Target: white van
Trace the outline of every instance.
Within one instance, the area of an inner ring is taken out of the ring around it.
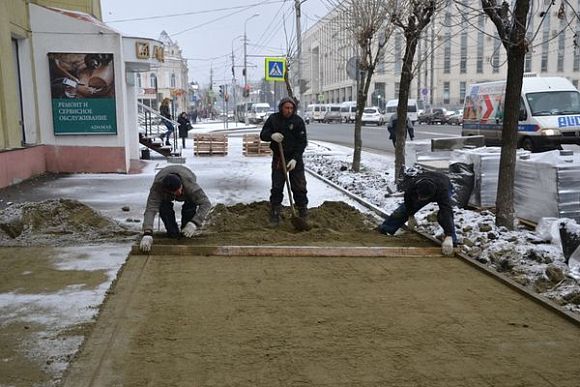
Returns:
[[[407,114],[408,118],[414,125],[418,119],[418,113],[419,109],[417,99],[408,99]],[[392,115],[396,113],[398,106],[398,99],[394,99],[388,101],[386,105],[385,112],[385,122],[389,122]]]
[[[340,109],[342,120],[342,121],[347,123],[354,122],[356,117],[357,102],[353,101],[342,102]]]
[[[312,105],[308,105],[305,118],[308,124],[310,121],[322,122],[328,109],[329,105],[321,104],[310,104]]]
[[[580,145],[580,94],[568,79],[557,77],[538,77],[534,75],[524,77],[521,91],[518,136],[518,146],[531,151],[536,151],[559,148],[561,144],[575,144]],[[463,123],[462,136],[483,135],[486,145],[502,145],[501,137],[503,120],[505,89],[506,85],[505,81],[497,81],[469,85],[466,95],[463,112]]]
[[[248,116],[248,121],[252,124],[256,124],[264,122],[264,118],[266,114],[267,114],[271,107],[270,107],[269,103],[253,103],[250,108]]]

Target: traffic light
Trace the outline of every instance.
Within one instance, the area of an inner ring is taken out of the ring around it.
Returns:
[[[219,88],[219,94],[220,98],[223,98],[225,94],[225,87],[224,85],[220,85]]]

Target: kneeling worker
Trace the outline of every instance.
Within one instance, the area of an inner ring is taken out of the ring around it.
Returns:
[[[156,174],[150,190],[144,214],[143,235],[140,245],[142,251],[150,251],[153,241],[153,228],[155,216],[158,212],[167,232],[169,238],[178,238],[182,235],[189,238],[193,236],[197,228],[201,227],[211,208],[211,204],[207,196],[197,183],[195,174],[185,166],[179,165],[171,165],[164,168]],[[179,228],[176,219],[173,201],[183,202],[181,213],[181,227]]]
[[[437,172],[423,172],[414,177],[407,183],[407,187],[404,194],[404,201],[379,227],[379,231],[384,234],[394,234],[408,219],[408,227],[413,230],[417,224],[414,214],[431,202],[436,202],[439,207],[437,218],[439,223],[443,229],[445,236],[442,246],[442,254],[449,255],[453,254],[453,246],[457,241],[455,230],[451,200],[452,187],[449,178],[444,174]]]

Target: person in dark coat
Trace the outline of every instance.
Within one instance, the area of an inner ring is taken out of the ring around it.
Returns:
[[[169,105],[171,100],[168,98],[164,98],[160,106],[160,115],[168,120],[163,119],[163,121],[168,131],[160,136],[162,142],[165,137],[165,145],[171,145],[170,140],[171,136],[174,131],[174,127],[172,121],[171,123],[172,118]]]
[[[413,230],[417,224],[414,215],[423,207],[432,202],[436,202],[439,207],[437,218],[439,223],[444,230],[445,238],[442,245],[442,250],[445,255],[452,255],[454,243],[457,243],[451,203],[451,198],[452,188],[450,180],[445,174],[437,172],[422,172],[405,183],[406,187],[404,195],[404,201],[378,228],[380,233],[393,235],[408,219],[408,227]]]
[[[188,238],[193,237],[197,229],[201,227],[211,208],[211,203],[207,196],[197,182],[195,174],[185,166],[176,164],[165,167],[156,174],[148,196],[144,214],[143,229],[143,235],[140,245],[141,251],[150,251],[153,243],[153,229],[155,216],[158,212],[169,238],[178,238],[182,235]],[[177,223],[174,207],[174,202],[182,202],[181,217],[181,228]]]
[[[191,128],[191,124],[189,120],[188,116],[186,112],[182,112],[178,117],[178,121],[179,125],[178,129],[179,133],[179,136],[182,140],[182,148],[185,149],[186,147],[186,138],[188,137],[188,133]]]
[[[394,147],[396,144],[396,131],[398,119],[397,117],[397,113],[394,113],[391,117],[389,123],[387,127],[389,134],[389,139],[391,139]],[[406,121],[406,126],[407,132],[411,140],[415,139],[414,138],[414,129],[413,125],[409,119],[408,115]]]
[[[270,198],[271,209],[270,220],[273,227],[280,223],[280,214],[285,182],[285,176],[278,144],[282,144],[285,159],[287,166],[293,199],[298,210],[298,215],[304,219],[307,217],[307,206],[308,202],[303,157],[303,153],[307,145],[306,127],[302,118],[296,114],[296,102],[290,98],[284,98],[279,102],[278,112],[271,114],[264,124],[260,136],[261,140],[269,142],[273,154],[272,163],[272,184]]]

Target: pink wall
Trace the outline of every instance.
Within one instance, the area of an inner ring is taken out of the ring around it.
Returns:
[[[46,172],[45,146],[35,146],[30,148],[4,151],[0,153],[0,188],[15,184],[34,176]]]
[[[47,172],[58,173],[128,173],[125,158],[125,149],[121,147],[94,147],[72,146],[51,146],[46,145],[29,148],[0,152],[0,188],[18,183],[33,176]]]

